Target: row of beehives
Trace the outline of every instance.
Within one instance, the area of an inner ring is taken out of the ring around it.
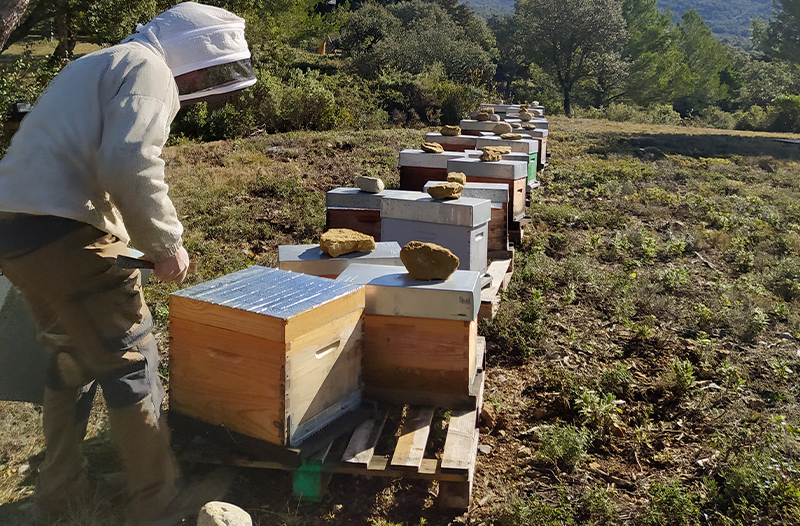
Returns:
[[[538,166],[539,144],[535,137],[511,142],[483,134],[430,139],[442,143],[460,139],[463,151],[438,154],[407,150],[400,153],[401,187],[414,184],[413,190],[387,190],[373,195],[354,188],[338,188],[328,193],[328,228],[347,227],[373,235],[380,241],[371,253],[354,253],[334,258],[322,253],[318,245],[279,247],[280,270],[256,266],[174,293],[170,299],[170,410],[275,444],[294,445],[359,405],[362,397],[394,403],[452,407],[474,404],[472,385],[477,369],[477,317],[488,250],[506,250],[508,229],[523,213],[530,165]],[[411,279],[399,258],[400,247],[410,240],[430,241],[448,248],[460,258],[460,268],[447,280],[425,282]],[[466,173],[468,182],[459,200],[436,201],[420,190],[446,177],[448,170]],[[525,159],[506,158],[498,162],[480,162],[469,149],[508,144]]]

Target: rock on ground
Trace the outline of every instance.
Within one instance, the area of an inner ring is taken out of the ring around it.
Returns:
[[[457,182],[443,182],[430,186],[427,191],[432,198],[438,200],[453,199],[457,199],[461,197],[461,192],[465,189],[463,185]]]
[[[252,526],[252,519],[247,512],[235,505],[218,501],[213,501],[204,505],[199,512],[197,522],[197,526]]]
[[[385,188],[385,184],[381,179],[374,177],[358,176],[355,181],[358,188],[362,191],[370,193],[378,193],[382,192]]]
[[[523,136],[519,134],[509,133],[505,133],[501,135],[501,138],[507,140],[520,140],[524,137]]]
[[[458,126],[444,125],[440,131],[441,135],[446,136],[456,136],[461,134],[461,128]]]
[[[493,131],[496,135],[501,135],[505,133],[511,133],[513,129],[511,124],[505,122],[501,122],[494,126]]]
[[[373,237],[350,229],[332,229],[322,234],[320,241],[320,249],[332,257],[353,252],[367,252],[375,249],[376,245]]]
[[[465,186],[466,183],[466,175],[461,172],[449,172],[446,180],[449,182],[455,182]]]
[[[409,274],[412,278],[425,281],[436,280],[443,280],[449,278],[458,267],[460,262],[458,257],[446,248],[436,244],[417,241],[411,241],[401,249],[400,258]]]
[[[421,147],[422,150],[427,153],[443,153],[444,149],[441,144],[434,142],[424,142]]]

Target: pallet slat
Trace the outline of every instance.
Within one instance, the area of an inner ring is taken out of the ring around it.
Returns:
[[[421,408],[409,408],[391,462],[392,467],[412,467],[418,469],[423,459],[433,416],[433,407],[423,407]]]
[[[470,458],[475,456],[477,448],[475,434],[477,419],[476,409],[469,411],[453,411],[450,418],[441,465],[442,469],[461,470],[469,470],[472,462]]]
[[[374,453],[374,450],[380,436],[386,420],[387,413],[383,410],[376,418],[367,420],[363,423],[355,430],[342,458],[342,461],[354,464],[358,464],[369,465]]]
[[[500,298],[499,291],[506,288],[511,278],[511,272],[512,258],[505,260],[495,260],[490,264],[487,272],[491,275],[492,279],[491,285],[481,291],[481,306],[478,315],[478,320],[486,318],[491,320],[494,316],[499,308]]]

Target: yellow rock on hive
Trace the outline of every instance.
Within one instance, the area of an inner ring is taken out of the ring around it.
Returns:
[[[335,258],[341,255],[353,252],[367,252],[375,249],[376,245],[373,237],[350,229],[332,229],[322,234],[320,241],[320,249],[324,252]]]

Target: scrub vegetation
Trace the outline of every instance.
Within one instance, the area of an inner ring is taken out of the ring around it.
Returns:
[[[795,176],[800,166],[798,145],[776,142],[776,135],[559,118],[552,118],[551,161],[529,206],[534,225],[517,251],[514,276],[495,320],[480,327],[490,343],[486,402],[499,413],[495,428],[482,428],[481,440],[492,452],[479,455],[472,510],[458,517],[435,507],[436,483],[335,476],[322,504],[298,503],[291,500],[291,478],[284,472],[241,469],[228,499],[248,509],[258,524],[407,525],[483,524],[498,525],[677,525],[794,524],[800,520],[800,430],[797,375],[800,368],[800,186]],[[166,148],[167,176],[186,231],[186,244],[197,268],[183,287],[255,264],[275,265],[278,245],[316,241],[324,223],[324,191],[351,183],[358,174],[379,175],[391,187],[398,185],[397,151],[422,142],[422,131],[400,129],[375,132],[297,132],[204,144],[182,143]],[[40,415],[34,405],[0,404],[0,523],[7,524],[28,501],[41,455]],[[98,495],[60,526],[104,526],[120,522],[103,497],[105,475],[117,470],[101,408],[96,409],[86,452]],[[145,288],[164,352],[168,344],[168,295],[176,286],[153,282]]]

